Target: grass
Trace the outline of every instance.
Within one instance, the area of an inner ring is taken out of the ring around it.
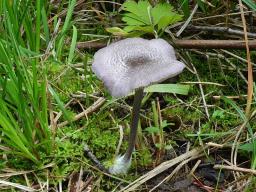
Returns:
[[[90,160],[84,155],[83,148],[84,144],[88,145],[97,158],[106,165],[110,165],[116,151],[120,136],[120,125],[125,136],[119,153],[123,153],[127,146],[132,96],[121,99],[112,99],[100,80],[91,72],[91,64],[95,50],[79,50],[76,46],[77,41],[94,41],[106,39],[110,41],[115,38],[105,31],[103,27],[110,27],[121,22],[117,12],[120,1],[93,3],[89,1],[83,4],[79,1],[73,0],[50,4],[45,1],[23,1],[13,0],[0,2],[0,150],[1,156],[0,160],[1,178],[9,182],[16,183],[33,188],[42,185],[41,190],[46,186],[54,190],[64,191],[68,189],[68,183],[81,169],[83,174],[82,181],[90,181],[87,188],[92,187],[94,191],[118,191],[120,186],[126,186],[127,182],[131,182],[153,168],[159,163],[184,152],[184,146],[190,144],[192,149],[198,146],[205,146],[207,142],[213,142],[227,146],[228,154],[219,150],[215,150],[215,155],[243,167],[255,169],[256,163],[256,147],[254,137],[256,127],[255,120],[256,101],[254,88],[254,96],[249,118],[245,115],[246,97],[231,100],[228,96],[238,96],[246,93],[248,87],[241,75],[246,78],[246,62],[229,55],[222,50],[177,50],[181,58],[186,61],[190,70],[186,70],[179,77],[178,82],[189,82],[190,88],[188,95],[178,95],[161,91],[167,87],[154,87],[152,93],[148,93],[143,102],[142,112],[140,123],[141,128],[131,171],[125,176],[107,176],[98,171]],[[91,106],[100,97],[106,98],[105,104],[86,116],[59,129],[58,124],[72,118]],[[212,4],[218,8],[215,13],[211,6],[200,0],[200,8],[195,17],[220,14],[223,8],[218,2]],[[187,1],[182,1],[174,7],[187,18],[191,9]],[[254,189],[256,178],[245,175],[242,179],[251,181],[246,190]],[[242,58],[246,58],[246,52],[242,50],[228,50]],[[202,85],[203,96],[198,83],[198,79],[191,64],[195,67],[201,82],[211,82]],[[10,184],[2,186],[1,190],[12,191],[17,189]],[[225,183],[218,183],[219,187],[228,187],[233,180],[231,176]],[[213,164],[217,162],[214,155],[210,153],[203,161],[207,159]],[[201,97],[205,98],[209,115],[208,119]],[[156,179],[142,187],[157,185],[160,181]],[[242,1],[254,10],[254,4],[250,1]],[[195,38],[206,38],[205,34],[195,34]],[[251,51],[252,62],[255,60],[255,51]],[[217,20],[208,20],[214,24],[218,24]],[[223,16],[226,21],[232,23],[232,20]],[[184,38],[191,36],[184,31]],[[198,22],[197,25],[207,24],[207,22]],[[235,7],[235,3],[230,3],[230,8]],[[164,34],[164,38],[170,38],[169,34]],[[155,89],[159,89],[161,93],[156,93]],[[25,175],[20,171],[28,171]],[[180,177],[176,176],[174,182]],[[212,37],[218,38],[218,34]],[[234,173],[233,177],[239,177]]]
[[[7,2],[1,2],[2,6],[2,11],[6,18],[3,24],[5,31],[1,35],[1,72],[1,125],[4,136],[3,139],[7,145],[7,146],[12,148],[9,152],[14,155],[19,155],[27,158],[33,161],[34,163],[39,164],[40,154],[39,156],[38,151],[43,151],[47,153],[51,153],[52,147],[51,134],[48,128],[47,95],[46,94],[46,76],[45,72],[39,73],[38,68],[39,45],[40,31],[33,35],[28,42],[31,47],[27,49],[23,47],[24,41],[19,33],[20,23],[24,22],[24,23],[28,24],[24,15],[24,21],[17,22],[17,19],[24,10],[19,13],[14,10],[14,7]],[[25,29],[26,34],[30,33],[29,29]],[[40,28],[40,23],[35,25]],[[38,83],[39,77],[42,82]],[[28,60],[24,60],[25,57]],[[37,129],[34,128],[36,125]]]

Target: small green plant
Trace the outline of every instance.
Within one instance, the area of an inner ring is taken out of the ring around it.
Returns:
[[[50,38],[49,34],[50,30],[47,21],[48,17],[47,8],[43,1],[24,1],[15,0],[11,1],[0,1],[0,75],[0,144],[2,147],[0,151],[2,154],[6,154],[9,159],[14,158],[18,160],[24,161],[24,159],[31,161],[36,165],[43,165],[43,157],[48,156],[56,149],[54,138],[54,134],[55,130],[49,125],[49,113],[52,102],[54,98],[58,107],[64,110],[64,107],[58,96],[51,87],[48,78],[48,65],[52,60],[48,56],[49,52],[46,50],[47,55],[42,54],[48,45]],[[71,47],[67,61],[70,65],[73,59],[74,45],[76,41],[76,29],[74,26]],[[61,33],[62,37],[66,32],[64,28]],[[66,21],[64,25],[69,25],[70,22]],[[71,14],[72,10],[67,13]],[[57,46],[55,50],[59,50]],[[75,0],[70,1],[75,3]]]
[[[180,4],[184,14],[185,18],[188,18],[189,17],[191,12],[190,9],[191,9],[189,0],[178,0],[179,4]],[[205,3],[203,0],[196,0],[196,2],[200,8],[203,12],[206,12],[205,5],[206,1]]]
[[[141,0],[137,2],[129,0],[124,3],[122,7],[125,12],[121,20],[124,21],[126,26],[122,29],[117,27],[108,28],[107,31],[116,35],[130,36],[134,37],[137,36],[141,36],[145,34],[150,34],[155,36],[156,38],[162,35],[167,26],[175,23],[182,20],[183,16],[176,13],[171,5],[167,3],[160,3],[153,7],[148,1]]]

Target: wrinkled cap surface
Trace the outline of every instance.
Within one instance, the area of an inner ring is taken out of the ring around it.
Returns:
[[[99,50],[95,53],[92,68],[93,72],[97,75],[98,78],[102,80],[113,97],[120,97],[128,95],[132,91],[137,88],[144,87],[154,83],[159,82],[177,75],[184,69],[185,65],[177,60],[175,54],[173,47],[163,39],[158,39],[148,40],[140,38],[128,38],[111,44],[106,47]]]

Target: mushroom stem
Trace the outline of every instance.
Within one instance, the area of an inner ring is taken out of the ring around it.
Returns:
[[[130,134],[129,138],[129,142],[128,147],[124,156],[124,160],[128,162],[129,161],[130,161],[132,153],[134,149],[137,135],[137,131],[139,119],[140,114],[141,102],[143,98],[143,94],[144,88],[139,88],[135,90],[135,94],[133,103],[133,107],[131,119]]]

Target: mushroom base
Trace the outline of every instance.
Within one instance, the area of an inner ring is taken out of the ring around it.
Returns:
[[[131,165],[131,157],[128,161],[125,157],[125,155],[120,156],[116,157],[116,158],[113,165],[109,168],[109,172],[112,174],[126,174],[128,170]]]

